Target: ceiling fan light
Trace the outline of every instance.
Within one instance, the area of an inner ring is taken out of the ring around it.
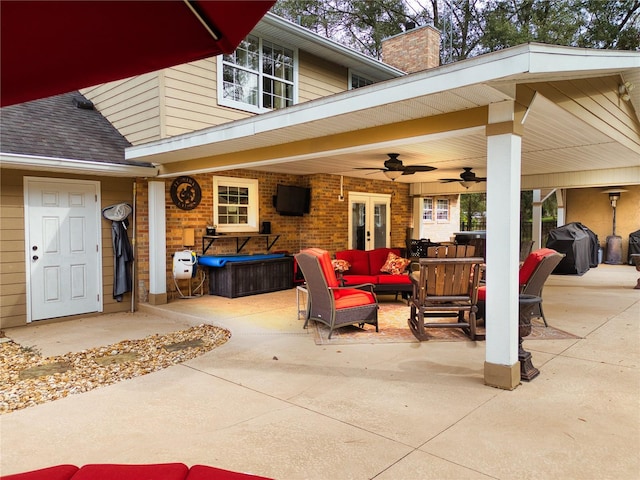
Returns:
[[[463,187],[467,189],[472,186],[474,182],[470,181],[461,180],[460,183]]]
[[[390,180],[394,181],[398,178],[403,175],[403,171],[389,170],[382,171],[383,172],[387,178],[392,179]]]

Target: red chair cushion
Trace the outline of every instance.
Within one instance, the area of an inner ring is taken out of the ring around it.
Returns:
[[[548,255],[557,253],[555,250],[547,248],[542,248],[532,252],[528,255],[519,271],[519,285],[522,286],[526,284],[542,259]]]
[[[555,250],[547,248],[542,248],[532,252],[525,260],[525,261],[519,270],[519,286],[522,287],[527,283],[539,264],[546,256],[557,253]],[[482,286],[478,288],[478,301],[486,301],[486,286]]]
[[[348,275],[370,275],[372,274],[369,267],[369,256],[367,251],[359,250],[343,250],[345,251],[340,251],[335,254],[336,259],[348,261],[351,265],[348,271]]]
[[[190,470],[186,480],[243,480],[247,479],[264,480],[271,480],[266,477],[258,476],[242,473],[201,465],[193,465]]]
[[[320,267],[322,271],[328,286],[331,287],[336,287],[340,285],[338,281],[333,267],[329,253],[325,250],[317,248],[308,248],[302,251],[313,256],[314,256],[318,259]]]
[[[74,465],[60,465],[22,473],[3,476],[0,477],[1,480],[68,480],[72,478],[75,473],[80,469]]]
[[[334,290],[335,306],[336,310],[347,308],[369,305],[375,303],[375,298],[373,294],[364,290],[354,289],[340,289],[338,290]]]
[[[164,464],[142,464],[138,465],[126,464],[91,464],[81,467],[73,477],[73,480],[170,480],[184,480],[187,476],[189,469],[184,463],[166,463]]]

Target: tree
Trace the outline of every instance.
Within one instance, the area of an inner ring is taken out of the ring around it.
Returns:
[[[480,229],[484,229],[484,216],[486,209],[486,193],[469,193],[460,195],[460,227],[462,231],[470,231]],[[478,225],[478,215],[482,218],[482,224]]]
[[[363,53],[376,58],[381,58],[382,39],[402,32],[407,22],[416,21],[419,17],[408,15],[406,2],[402,0],[279,0],[272,9],[274,13],[299,24],[319,34],[335,40]]]
[[[432,24],[442,32],[441,63],[448,63],[528,42],[580,47],[640,50],[640,0],[279,0],[271,11],[311,30],[376,58],[380,58],[382,40],[386,37],[402,32],[408,24],[425,25]]]

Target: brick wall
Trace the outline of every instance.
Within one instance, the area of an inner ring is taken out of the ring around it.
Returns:
[[[271,221],[271,232],[281,236],[270,251],[285,251],[293,254],[304,248],[313,246],[325,249],[333,253],[338,250],[346,249],[348,245],[348,198],[341,202],[337,199],[340,192],[340,175],[319,175],[303,176],[245,170],[234,170],[209,174],[190,175],[199,183],[202,193],[202,200],[194,210],[182,210],[173,204],[170,194],[170,186],[173,178],[165,179],[166,207],[167,287],[170,299],[175,288],[172,275],[173,254],[183,249],[183,232],[185,228],[193,228],[195,232],[195,245],[192,249],[201,254],[202,249],[202,237],[211,221],[213,204],[213,175],[258,179],[259,183],[260,204],[259,221]],[[345,197],[349,191],[368,193],[391,194],[391,247],[405,247],[406,229],[411,223],[411,203],[408,184],[374,180],[366,180],[343,177]],[[146,181],[140,180],[137,185],[136,196],[136,277],[139,302],[148,303],[149,278],[148,231],[148,189]],[[282,216],[276,212],[272,201],[278,183],[311,187],[311,203],[310,214],[300,217]],[[236,240],[231,239],[217,239],[208,250],[206,254],[236,254]],[[266,252],[265,238],[252,238],[240,253],[247,254]]]
[[[407,73],[412,73],[436,67],[440,64],[439,56],[440,52],[440,32],[430,25],[409,30],[403,33],[385,39],[382,44],[382,61],[387,64],[395,67]]]

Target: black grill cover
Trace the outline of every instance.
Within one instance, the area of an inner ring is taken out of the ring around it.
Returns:
[[[636,230],[638,231],[632,232],[629,236],[628,259],[628,265],[633,265],[631,257],[632,254],[640,254],[640,230]]]
[[[592,244],[593,240],[592,236],[588,233],[588,229],[578,222],[573,222],[550,231],[547,241],[546,246],[559,252],[565,254],[565,256],[552,273],[559,274],[575,274],[580,276],[587,272],[592,264],[597,265],[598,248],[597,235],[595,242],[595,250]],[[594,250],[595,252],[595,263],[593,260]]]

